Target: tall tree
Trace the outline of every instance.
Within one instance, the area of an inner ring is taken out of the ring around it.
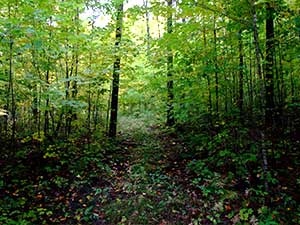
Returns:
[[[115,46],[116,56],[113,67],[113,77],[112,86],[111,101],[110,118],[109,133],[109,137],[113,137],[112,138],[116,137],[117,127],[118,106],[119,84],[120,71],[121,67],[121,62],[120,47],[122,35],[123,11],[123,0],[119,5],[117,9],[116,25]]]
[[[238,104],[240,112],[240,116],[241,120],[243,116],[243,111],[244,95],[244,91],[243,87],[244,83],[244,72],[243,74],[244,67],[244,63],[243,48],[242,31],[243,30],[239,30],[239,65],[239,97]]]
[[[273,81],[274,73],[273,65],[275,45],[274,34],[274,9],[269,1],[266,4],[266,15],[267,13],[266,22],[266,54],[265,75],[266,97],[266,111],[265,115],[266,125],[268,127],[272,125],[273,116],[274,104],[274,79]]]
[[[208,78],[207,79],[208,96],[208,109],[209,115],[211,118],[212,112],[212,100],[211,87],[211,83],[209,74],[205,73],[207,72],[205,70],[204,77]],[[207,49],[207,45],[206,30],[204,25],[203,34],[203,40],[204,48],[205,50]],[[208,66],[208,62],[209,61],[205,60],[205,65],[207,69],[209,65]]]
[[[174,107],[173,103],[174,99],[173,87],[174,83],[173,78],[173,53],[170,44],[168,45],[167,56],[167,93],[168,97],[167,102],[167,123],[166,121],[167,126],[172,126],[175,124],[174,111]],[[167,32],[170,36],[171,35],[173,31],[173,25],[172,10],[173,0],[167,0],[167,2],[169,13],[167,20]]]
[[[15,99],[14,80],[14,73],[13,69],[14,65],[13,61],[14,47],[14,38],[12,33],[14,28],[12,24],[10,24],[9,29],[10,27],[9,34],[9,42],[8,40],[9,46],[9,55],[8,59],[9,63],[8,76],[9,74],[8,93],[8,98],[7,102],[8,102],[7,106],[8,108],[11,112],[12,120],[11,142],[12,146],[14,142],[15,141],[16,127],[16,104]],[[13,14],[12,9],[13,8],[9,2],[8,5],[8,17],[10,21],[13,17],[12,12]],[[9,109],[9,98],[10,100],[10,105],[11,107]]]
[[[143,3],[146,11],[145,15],[146,21],[146,30],[147,34],[146,38],[147,48],[147,54],[149,57],[150,53],[150,41],[151,37],[150,30],[150,18],[149,5],[148,7],[149,2],[148,0],[144,0]]]
[[[257,74],[259,79],[259,95],[260,95],[258,99],[260,104],[261,110],[263,110],[263,102],[264,104],[263,98],[264,88],[263,81],[263,77],[261,63],[261,51],[259,41],[259,33],[258,29],[257,20],[256,0],[251,0],[250,3],[251,7],[250,8],[252,12],[252,18],[253,36],[255,48],[256,67]]]
[[[214,26],[213,30],[213,34],[214,50],[214,61],[215,83],[215,99],[216,109],[217,115],[219,112],[219,78],[218,69],[219,71],[218,64],[218,58],[217,41],[217,30],[216,21],[216,17],[214,14],[213,19],[213,26]]]

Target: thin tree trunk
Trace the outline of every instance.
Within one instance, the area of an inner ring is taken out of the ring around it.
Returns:
[[[274,64],[274,51],[275,47],[274,32],[274,23],[273,19],[274,15],[274,10],[268,1],[266,4],[267,15],[266,22],[266,61],[265,74],[266,96],[266,109],[265,118],[266,126],[268,127],[272,127],[273,119],[273,113],[275,105],[274,104],[274,70],[273,72]]]
[[[14,84],[13,64],[13,49],[14,41],[12,35],[13,34],[10,34],[9,43],[9,86],[11,106],[11,117],[12,121],[11,136],[11,146],[13,146],[15,141],[16,125],[16,105],[15,101]],[[9,4],[8,8],[9,14],[9,18],[11,18],[11,7]]]
[[[78,90],[77,84],[77,80],[76,80],[78,76],[79,58],[79,47],[78,43],[76,43],[75,48],[75,70],[74,74],[76,78],[73,82],[72,91],[72,98],[75,99],[77,98]],[[79,9],[77,6],[76,11],[75,21],[76,23],[76,35],[79,35],[79,29],[77,25],[77,24],[79,20]],[[77,119],[77,115],[76,112],[71,111],[72,115],[71,119],[72,121]]]
[[[41,135],[41,111],[40,113],[41,105],[41,101],[42,89],[41,85],[42,84],[38,85],[38,108],[37,106],[38,110],[38,131],[37,129],[38,133],[38,136],[40,139]],[[41,77],[38,78],[41,80]]]
[[[11,106],[11,112],[12,124],[11,143],[13,144],[15,139],[16,127],[16,108],[15,99],[14,86],[13,61],[13,40],[11,37],[9,47],[9,78],[10,88]]]
[[[44,132],[45,136],[48,136],[49,130],[49,124],[50,120],[49,116],[50,112],[49,113],[50,105],[50,101],[49,94],[47,94],[46,99],[46,107],[44,115]],[[48,91],[50,84],[49,78],[50,72],[50,57],[47,58],[47,63],[46,80],[47,90],[46,90],[48,93],[49,89]],[[50,43],[52,39],[52,30],[50,30],[49,35]],[[49,19],[50,20],[50,24],[52,27],[52,19],[51,15]],[[54,126],[54,124],[51,125]]]
[[[161,37],[160,26],[159,22],[159,18],[160,17],[156,16],[157,23],[158,35],[159,40]]]
[[[5,75],[6,73],[9,77],[7,86],[6,97],[6,104],[4,108],[5,110],[9,111],[10,109],[10,95],[11,83],[12,83],[11,81],[9,69],[5,69]],[[9,125],[8,123],[9,119],[8,121],[9,116],[6,121],[5,128],[5,132],[8,138],[9,134]]]
[[[263,100],[262,102],[263,96],[263,83],[261,66],[260,55],[259,41],[258,36],[257,21],[256,8],[255,4],[255,0],[252,2],[253,16],[253,30],[255,47],[256,55],[257,66],[257,70],[260,81],[260,92],[261,98],[259,98],[261,102],[260,101],[261,107],[262,112],[263,110]],[[264,131],[261,131],[262,143],[261,151],[262,157],[262,165],[264,173],[264,181],[266,192],[269,192],[269,186],[267,178],[268,170],[268,161],[267,152],[265,148],[265,136]]]
[[[69,99],[70,79],[69,81],[69,64],[68,59],[69,61],[68,53],[68,49],[65,54],[65,76],[66,80],[65,85],[65,98],[67,102]],[[69,110],[69,106],[64,106],[65,110],[65,127],[65,136],[68,136],[68,132],[69,128],[68,129],[69,123],[69,113],[68,115]],[[68,42],[67,40],[66,46],[68,46]]]
[[[146,37],[147,43],[147,54],[149,57],[150,53],[150,41],[151,37],[150,30],[150,16],[148,6],[148,2],[149,4],[148,0],[144,0],[144,6],[146,10],[146,15],[145,13],[146,21],[146,25],[147,39]]]
[[[210,118],[210,122],[211,122],[212,110],[212,102],[211,87],[211,83],[210,79],[209,74],[206,74],[205,72],[204,77],[208,78],[207,79],[208,91],[208,109]],[[208,48],[207,47],[206,32],[205,27],[203,31],[203,35],[204,49]],[[206,60],[205,65],[207,67],[208,67],[208,63]]]
[[[110,94],[109,94],[107,102],[106,118],[105,125],[105,130],[107,134],[109,133],[109,129],[110,117],[110,113],[111,99],[112,95]],[[111,94],[112,90],[112,84],[109,91]]]
[[[46,107],[44,115],[44,132],[45,136],[47,136],[49,131],[49,107],[50,99],[49,101],[49,96],[47,93],[46,102]],[[48,68],[46,72],[46,78],[47,90],[49,87],[49,83],[50,85],[49,78],[49,65],[50,63],[48,58]]]
[[[253,94],[253,74],[252,65],[253,67],[252,58],[252,47],[251,42],[250,40],[249,53],[249,70],[248,87],[249,101],[250,115],[252,119],[252,114],[254,105]]]
[[[290,71],[290,76],[291,90],[292,103],[295,103],[296,98],[295,93],[295,83],[293,73],[293,71]]]
[[[268,161],[267,152],[265,144],[265,136],[263,131],[261,131],[262,144],[261,148],[262,158],[262,164],[264,179],[264,184],[266,192],[269,192],[268,174]],[[267,198],[268,200],[268,195]]]
[[[215,58],[214,56],[215,74],[215,91],[216,109],[217,115],[219,112],[219,80],[218,73],[217,54],[217,37],[216,24],[216,20],[214,15],[214,27],[213,31],[214,49]]]
[[[244,83],[244,72],[243,74],[244,67],[244,63],[243,48],[242,31],[241,29],[239,32],[239,98],[238,103],[240,114],[240,119],[243,120],[243,111],[244,95],[244,91],[243,87]]]
[[[72,62],[70,66],[69,63],[68,50],[66,53],[65,74],[66,72],[66,84],[65,82],[66,88],[66,100],[68,101],[70,98],[70,91],[71,83],[70,79],[73,75],[74,65],[75,60],[75,56],[73,54],[71,61]],[[65,135],[68,137],[71,132],[72,123],[73,111],[72,107],[71,107],[67,105],[66,107],[65,118]],[[71,93],[72,95],[74,94],[72,93]]]
[[[278,46],[278,52],[279,56],[278,54],[279,60],[279,68],[280,84],[280,93],[281,105],[283,106],[285,103],[286,94],[285,89],[285,84],[284,79],[285,71],[283,69],[283,63],[282,65],[283,57],[281,47],[282,46]]]
[[[166,125],[168,126],[172,126],[175,124],[174,111],[174,107],[173,103],[174,99],[173,87],[174,83],[173,78],[173,55],[172,48],[170,47],[168,47],[167,66],[167,79],[168,77],[167,84],[167,93],[168,97],[167,102],[167,120]],[[173,30],[173,21],[172,14],[171,11],[167,19],[167,32],[168,34],[172,34]],[[167,0],[167,3],[170,11],[172,8],[173,0]]]
[[[262,114],[264,110],[263,103],[264,91],[263,78],[261,64],[260,50],[259,41],[258,31],[257,22],[256,6],[255,5],[256,3],[252,1],[253,19],[253,32],[255,48],[256,62],[256,66],[257,72],[259,79],[259,84],[260,88],[259,95],[260,93],[259,101],[259,105],[262,112]]]
[[[94,130],[96,130],[99,120],[99,104],[100,94],[100,90],[97,90],[96,100],[95,101],[94,116],[93,115],[94,119],[93,119],[94,121]]]
[[[280,83],[279,71],[279,67],[277,57],[278,56],[274,55],[274,67],[275,71],[274,90],[274,104],[279,105],[280,105],[281,101],[281,94],[280,96],[281,92]],[[275,88],[276,86],[276,90]]]
[[[88,90],[88,114],[87,118],[88,128],[88,137],[90,137],[91,133],[91,109],[92,105],[91,100],[91,86],[89,83]]]
[[[230,57],[227,57],[226,50],[224,47],[222,50],[221,48],[221,55],[224,56],[223,60],[222,60],[220,65],[222,73],[220,74],[223,75],[223,93],[224,93],[222,97],[223,97],[221,102],[224,102],[224,110],[226,114],[228,111],[228,90],[227,88],[228,86],[226,77],[227,75],[226,61],[229,61],[230,63]],[[221,30],[223,37],[227,36],[226,30],[224,29]],[[221,75],[220,78],[222,77]],[[222,108],[222,103],[221,106]]]
[[[115,50],[117,55],[113,66],[113,75],[112,90],[111,97],[110,118],[109,133],[109,137],[116,138],[117,128],[118,105],[119,86],[119,82],[121,63],[121,56],[119,55],[120,51],[120,47],[122,35],[123,12],[123,2],[121,2],[117,10],[116,31]]]
[[[39,115],[38,98],[38,85],[36,84],[34,84],[31,88],[34,90],[32,107],[32,111],[34,119],[34,127],[35,131],[38,130],[38,119]],[[35,48],[32,53],[33,58],[33,62],[34,66],[35,67],[38,74],[40,77],[40,71],[37,62],[35,60],[36,56],[35,52]]]

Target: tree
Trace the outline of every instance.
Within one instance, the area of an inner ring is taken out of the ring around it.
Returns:
[[[110,120],[109,133],[109,137],[113,137],[112,138],[116,137],[117,127],[118,106],[119,84],[120,75],[121,63],[120,48],[122,35],[123,13],[123,2],[121,2],[118,7],[117,10],[116,24],[115,45],[115,49],[116,57],[113,66],[113,73],[112,90],[111,97]]]
[[[166,122],[167,126],[172,126],[175,124],[174,111],[174,105],[173,107],[174,101],[173,103],[174,99],[173,87],[174,83],[173,78],[173,52],[172,48],[168,45],[167,54],[167,81],[167,120]],[[167,0],[168,9],[169,11],[167,21],[167,32],[170,36],[171,35],[173,31],[173,27],[172,10],[173,0]]]
[[[265,74],[266,96],[266,112],[265,114],[266,126],[271,128],[273,119],[274,103],[274,71],[273,66],[275,45],[274,34],[274,8],[272,7],[270,2],[267,2],[266,5],[266,55]]]
[[[244,68],[244,64],[243,47],[242,30],[240,30],[238,34],[239,36],[239,95],[238,104],[240,112],[240,116],[241,120],[243,117],[243,113],[244,95],[244,87],[243,89],[244,83],[244,71],[243,73]]]

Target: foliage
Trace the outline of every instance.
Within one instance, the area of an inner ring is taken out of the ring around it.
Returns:
[[[65,1],[51,0],[22,1],[0,0],[0,169],[0,224],[246,224],[300,224],[299,190],[300,180],[298,145],[300,141],[299,51],[300,30],[299,1],[267,0],[198,1],[186,0],[176,1],[145,0],[140,4],[119,0],[108,1],[82,0]],[[111,139],[106,137],[111,111],[119,117],[117,137]],[[120,75],[117,96],[112,91],[112,73]],[[123,26],[121,28],[118,5],[124,4]],[[110,108],[112,99],[116,100],[119,113]],[[118,34],[122,33],[122,40],[117,39]]]

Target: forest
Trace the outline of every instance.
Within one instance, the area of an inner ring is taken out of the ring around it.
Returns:
[[[300,0],[294,0],[49,0],[0,0],[0,225],[59,224],[158,225],[249,224],[253,225],[300,224],[300,12]]]

